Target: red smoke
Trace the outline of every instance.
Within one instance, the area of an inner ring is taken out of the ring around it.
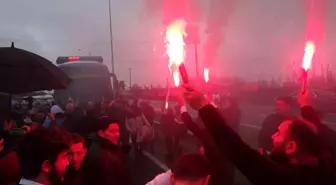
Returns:
[[[328,5],[328,0],[303,0],[304,6],[307,13],[306,37],[307,40],[311,40],[317,43],[318,43],[324,38],[325,34],[325,24]]]
[[[206,30],[207,38],[204,44],[204,64],[207,66],[211,66],[215,59],[216,59],[218,50],[223,41],[223,37],[224,33],[223,30],[227,25],[230,18],[230,16],[233,12],[234,8],[234,0],[210,0],[210,4],[208,12],[207,20],[206,21]]]
[[[163,20],[162,20],[164,25],[168,25],[169,24],[173,21],[178,19],[182,19],[188,22],[190,15],[190,11],[189,7],[190,3],[190,0],[166,0],[163,7]]]
[[[152,15],[156,15],[156,12],[162,12],[162,22],[165,26],[166,25],[177,19],[183,19],[188,22],[186,23],[194,22],[192,23],[199,21],[201,13],[201,12],[199,8],[199,0],[146,0],[145,2],[146,6],[146,10],[147,14]]]

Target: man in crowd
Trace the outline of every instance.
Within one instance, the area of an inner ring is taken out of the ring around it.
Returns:
[[[134,116],[129,110],[127,99],[124,97],[120,97],[112,103],[110,105],[108,112],[108,116],[111,117],[115,118],[118,121],[120,129],[120,142],[124,145],[128,145],[129,143],[129,137],[130,135],[126,128],[126,119]]]
[[[86,149],[85,145],[85,141],[83,137],[75,133],[71,135],[70,141],[71,143],[69,152],[68,156],[70,165],[67,168],[65,178],[65,184],[73,185],[80,184],[81,180],[81,176],[79,172],[83,160],[86,154],[87,149]]]
[[[276,132],[279,125],[285,120],[291,117],[291,107],[292,101],[291,97],[278,97],[276,101],[276,113],[270,115],[266,117],[262,124],[262,127],[259,133],[258,140],[258,144],[259,152],[263,153],[263,151],[268,151],[268,152],[272,150],[272,135]]]
[[[318,130],[316,126],[310,122],[297,118],[289,119],[282,122],[278,127],[277,132],[273,134],[272,138],[273,142],[273,148],[270,158],[265,157],[252,149],[242,141],[238,134],[229,127],[213,105],[212,105],[205,99],[203,94],[186,85],[183,90],[186,100],[191,107],[199,111],[200,116],[223,156],[227,158],[255,185],[262,185],[266,184],[281,185],[285,184],[290,185],[331,185],[336,182],[336,178],[333,170],[330,165],[320,161],[319,155],[322,151],[319,147]],[[307,91],[302,98],[307,98]]]
[[[125,163],[122,152],[118,144],[120,136],[119,127],[119,122],[105,118],[99,121],[98,126],[98,130],[97,134],[92,138],[92,142],[81,166],[83,173],[83,183],[89,185],[99,184],[100,185],[108,185],[112,184],[125,185],[129,185],[131,182],[130,177],[129,170]]]
[[[67,156],[69,148],[69,138],[67,134],[58,130],[41,128],[28,134],[25,138],[23,142],[20,146],[18,152],[18,156],[22,178],[18,184],[23,185],[40,184],[45,185],[58,184],[63,181],[65,172],[68,165],[69,161]]]
[[[80,167],[85,155],[87,150],[85,146],[85,141],[83,137],[75,133],[71,135],[71,144],[69,154],[70,167],[71,166],[76,170],[78,170]]]
[[[176,162],[172,169],[166,172],[155,177],[151,182],[147,183],[147,185],[183,185],[187,184],[200,185],[208,185],[210,177],[211,169],[209,161],[200,153],[194,153],[190,154],[185,154],[180,157]]]

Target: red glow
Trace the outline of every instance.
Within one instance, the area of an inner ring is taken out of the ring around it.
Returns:
[[[328,0],[303,0],[306,10],[307,14],[307,18],[306,33],[307,40],[311,40],[315,42],[317,44],[322,40],[325,34],[325,24],[328,7]]]
[[[186,22],[182,20],[176,20],[171,24],[167,27],[166,34],[166,42],[167,54],[169,58],[169,66],[168,64],[169,69],[173,74],[174,83],[176,87],[179,86],[180,82],[180,78],[178,68],[184,61],[185,59],[185,46],[184,39]]]
[[[75,61],[80,60],[80,57],[78,56],[72,56],[68,57],[68,60],[71,61]]]
[[[311,68],[312,62],[313,57],[315,53],[315,46],[314,42],[310,41],[308,41],[305,48],[305,51],[302,63],[302,68],[307,71],[307,70]]]
[[[174,71],[173,74],[174,83],[176,87],[178,87],[180,83],[180,80],[179,71]]]
[[[168,101],[166,101],[165,104],[165,108],[167,111],[168,107]]]
[[[204,68],[204,79],[207,84],[209,80],[209,68]]]
[[[167,54],[169,57],[169,67],[172,67],[172,65],[176,65],[178,67],[185,59],[185,46],[184,39],[186,22],[182,20],[177,20],[167,27],[166,34],[166,42]]]
[[[181,19],[185,20],[187,22],[192,22],[199,19],[200,11],[198,7],[198,3],[192,0],[165,0],[165,2],[162,7],[163,17],[162,23],[167,26],[176,20]]]

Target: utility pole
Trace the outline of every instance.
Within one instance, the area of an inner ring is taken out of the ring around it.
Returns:
[[[111,7],[111,0],[108,0],[109,8],[108,6],[109,10],[109,23],[110,39],[110,51],[111,61],[112,69],[112,73],[115,73],[114,62],[113,41],[112,25]]]
[[[132,85],[132,68],[129,68],[129,86],[131,89]]]

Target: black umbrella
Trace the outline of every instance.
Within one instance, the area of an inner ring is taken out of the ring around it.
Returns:
[[[35,91],[43,90],[62,89],[67,87],[71,80],[67,75],[50,61],[38,55],[25,50],[19,49],[14,47],[14,42],[11,47],[0,47],[0,92],[3,92],[11,94],[17,94]]]

